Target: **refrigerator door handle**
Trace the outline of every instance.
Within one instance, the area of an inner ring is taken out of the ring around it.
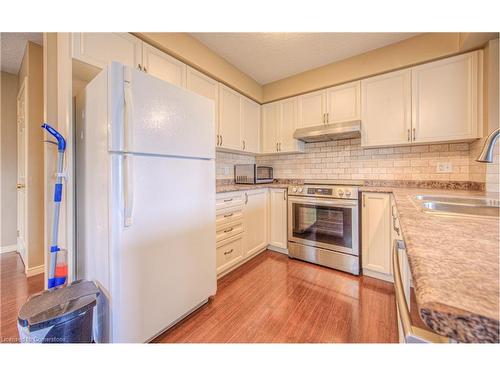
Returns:
[[[134,202],[133,185],[134,176],[133,175],[133,156],[130,154],[123,154],[123,172],[124,186],[123,184],[124,192],[124,226],[128,227],[132,225],[132,219]]]
[[[125,113],[124,124],[124,151],[128,152],[132,149],[133,143],[133,99],[131,85],[131,75],[130,68],[125,67],[124,76],[124,109]]]

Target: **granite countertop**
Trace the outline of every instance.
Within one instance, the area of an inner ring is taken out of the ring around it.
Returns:
[[[216,186],[216,193],[250,190],[264,188],[270,188],[287,189],[290,184],[274,182],[273,183],[257,184],[230,184],[220,185]]]
[[[396,188],[386,187],[361,187],[361,191],[392,193],[395,198],[411,270],[419,313],[425,324],[435,332],[461,342],[499,342],[499,218],[443,216],[424,212],[415,205],[411,198],[418,193],[454,196],[485,196],[498,199],[498,194],[470,191]]]

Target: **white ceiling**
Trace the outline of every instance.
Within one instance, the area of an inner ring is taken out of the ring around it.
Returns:
[[[191,33],[191,35],[219,55],[261,84],[265,84],[299,73],[375,49],[415,36],[418,33]]]
[[[0,51],[1,70],[13,74],[18,74],[21,64],[26,44],[28,40],[40,45],[43,45],[43,33],[10,33],[2,32],[0,35],[1,53]]]

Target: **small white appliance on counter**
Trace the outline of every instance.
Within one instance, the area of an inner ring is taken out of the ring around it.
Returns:
[[[77,219],[77,277],[96,281],[105,297],[99,304],[97,342],[147,342],[203,304],[216,292],[215,232],[215,182],[214,105],[212,101],[137,70],[112,62],[91,81],[77,98],[76,163]]]

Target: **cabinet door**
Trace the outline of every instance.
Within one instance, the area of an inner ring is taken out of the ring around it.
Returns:
[[[241,95],[235,91],[222,84],[219,84],[219,127],[220,141],[219,146],[226,149],[238,150],[242,150],[241,137]]]
[[[250,190],[244,193],[245,195],[245,203],[243,211],[243,240],[244,256],[247,257],[252,255],[261,250],[267,246],[267,189],[259,189],[257,190]]]
[[[187,67],[186,86],[187,89],[198,94],[210,99],[214,101],[214,121],[216,134],[216,138],[217,137],[219,129],[218,119],[219,117],[218,98],[219,92],[218,86],[218,82],[205,75],[198,71],[190,67]],[[216,142],[217,145],[218,138]]]
[[[243,240],[241,235],[237,235],[239,236],[234,236],[218,243],[216,251],[216,271],[217,275],[218,275],[240,263],[243,259],[243,246],[242,244]]]
[[[287,197],[286,190],[282,189],[276,189],[270,188],[270,203],[269,244],[283,249],[287,249]]]
[[[112,61],[116,61],[128,66],[138,68],[142,61],[142,41],[128,33],[72,33],[72,57],[88,64],[101,68],[103,68]]]
[[[325,124],[326,104],[326,99],[325,90],[322,90],[302,95],[298,97],[299,109],[299,116],[298,127],[303,128],[321,125]]]
[[[186,64],[183,63],[160,50],[145,43],[143,43],[143,64],[146,70],[146,72],[156,77],[178,86],[185,87],[186,75]]]
[[[361,145],[365,147],[408,144],[410,140],[411,116],[411,103],[410,70],[406,69],[386,74],[377,76],[361,81],[362,113],[362,126]]]
[[[478,82],[478,59],[480,51],[452,57],[412,68],[412,113],[413,137],[415,142],[427,142],[461,140],[470,139],[478,137],[478,114],[481,110],[478,106],[478,101],[480,82]]]
[[[280,120],[279,143],[279,150],[283,152],[300,151],[303,147],[303,142],[297,140],[292,136],[297,128],[298,118],[298,100],[295,96],[295,98],[286,99],[279,102],[280,108]]]
[[[279,132],[280,124],[280,106],[278,102],[262,105],[262,127],[261,148],[263,153],[276,153],[278,149]]]
[[[242,146],[244,151],[252,152],[256,153],[260,151],[260,132],[261,110],[261,106],[257,103],[247,98],[242,97]]]
[[[327,103],[327,123],[351,121],[360,119],[360,81],[349,83],[331,88],[326,91]]]
[[[390,211],[390,195],[385,193],[363,193],[362,198],[362,264],[363,270],[375,271],[381,274],[391,275],[391,240]]]

